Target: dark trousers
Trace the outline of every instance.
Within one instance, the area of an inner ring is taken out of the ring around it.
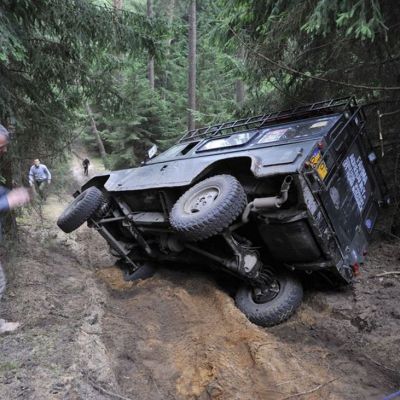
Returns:
[[[35,181],[35,187],[36,191],[43,200],[46,200],[47,195],[46,191],[47,185],[47,181],[45,180],[41,180],[43,181]]]

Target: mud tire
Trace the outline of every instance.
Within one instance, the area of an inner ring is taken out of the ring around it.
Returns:
[[[206,239],[220,233],[232,224],[243,211],[247,202],[245,191],[239,181],[234,177],[230,175],[216,175],[198,183],[185,192],[178,200],[175,204],[170,215],[170,222],[173,228],[183,236],[186,240],[193,241],[197,241]],[[210,204],[196,212],[192,212],[188,211],[188,203],[199,193],[207,193],[208,189],[218,191],[217,197]]]
[[[253,289],[248,285],[242,286],[237,292],[235,298],[236,305],[247,317],[251,321],[259,326],[268,327],[279,324],[291,317],[299,307],[302,301],[303,295],[303,290],[301,282],[295,277],[287,273],[283,273],[276,276],[280,286],[280,290],[276,297],[265,303],[256,303],[253,298]]]
[[[2,266],[0,263],[0,301],[5,291],[6,285],[6,279],[4,271]]]
[[[61,230],[62,230],[66,233],[70,233],[78,228],[92,216],[103,202],[104,198],[102,193],[97,187],[90,187],[84,191],[70,203],[57,220],[57,224]]]

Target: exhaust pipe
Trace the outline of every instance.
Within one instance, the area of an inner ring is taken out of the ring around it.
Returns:
[[[271,208],[279,208],[287,201],[288,197],[288,192],[290,188],[293,178],[291,175],[285,177],[281,186],[280,192],[278,196],[267,197],[263,198],[257,198],[255,199],[247,205],[242,215],[242,223],[247,223],[248,221],[250,212],[255,211],[259,211]]]
[[[288,192],[291,184],[293,180],[293,176],[288,175],[285,178],[281,186],[280,193],[278,196],[259,198],[254,199],[250,204],[253,203],[253,207],[255,210],[259,209],[259,210],[276,207],[279,208],[287,201],[288,197]]]

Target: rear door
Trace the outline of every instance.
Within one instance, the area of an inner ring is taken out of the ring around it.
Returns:
[[[361,141],[357,140],[350,147],[341,163],[337,166],[338,170],[324,190],[320,192],[320,198],[337,236],[340,243],[344,248],[350,244],[355,236],[357,229],[363,229],[367,235],[370,234],[375,223],[377,212],[377,202],[374,194],[376,187],[375,180],[370,172],[365,159]]]

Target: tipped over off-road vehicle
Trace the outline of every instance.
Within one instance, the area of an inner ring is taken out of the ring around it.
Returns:
[[[128,279],[147,278],[161,263],[186,263],[188,274],[192,265],[210,266],[232,275],[240,282],[235,298],[237,307],[254,323],[264,326],[275,325],[290,317],[301,304],[303,293],[301,281],[317,275],[333,285],[350,282],[364,260],[367,244],[376,221],[379,207],[383,202],[383,185],[376,158],[366,134],[364,111],[352,98],[342,98],[193,130],[188,132],[171,148],[138,167],[96,176],[85,184],[58,220],[59,227],[66,233],[73,231],[86,221],[107,240],[113,254],[119,257]]]

